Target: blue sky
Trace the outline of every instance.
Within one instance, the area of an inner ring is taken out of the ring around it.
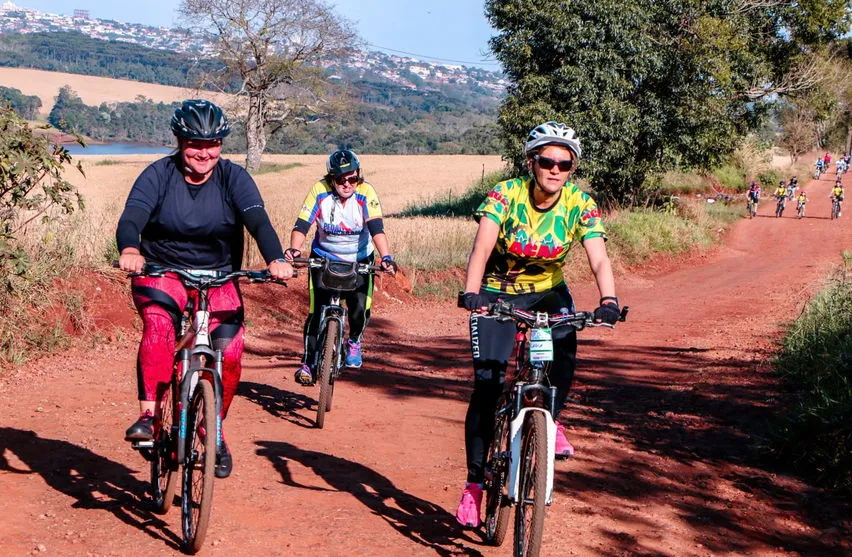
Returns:
[[[346,18],[355,22],[361,36],[373,50],[383,50],[394,54],[410,53],[424,59],[441,62],[456,61],[493,70],[499,70],[499,65],[488,52],[488,40],[493,33],[483,13],[483,1],[472,0],[329,0],[328,4],[335,4]],[[12,0],[16,5],[53,13],[70,14],[76,9],[88,9],[91,17],[160,26],[173,26],[177,21],[176,9],[180,0],[144,0],[132,6],[113,0]]]

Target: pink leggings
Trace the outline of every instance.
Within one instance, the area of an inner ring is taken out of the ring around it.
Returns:
[[[197,303],[197,293],[184,287],[181,281],[170,275],[162,277],[135,277],[132,282],[133,301],[142,319],[143,331],[137,358],[137,373],[139,401],[156,401],[158,389],[162,389],[171,380],[176,342],[175,331],[189,296]],[[236,393],[241,373],[241,360],[244,344],[243,303],[237,282],[231,282],[220,287],[209,290],[210,330],[211,343],[214,349],[222,349],[224,358],[222,378],[223,388],[223,420]]]

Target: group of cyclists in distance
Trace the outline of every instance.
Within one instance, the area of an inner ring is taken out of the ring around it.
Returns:
[[[211,101],[185,100],[170,119],[177,144],[175,151],[146,167],[133,184],[117,226],[118,267],[133,274],[130,291],[143,325],[136,366],[140,414],[124,435],[131,442],[153,439],[157,394],[172,378],[177,329],[188,300],[194,295],[173,273],[155,277],[141,274],[148,262],[165,268],[232,271],[242,268],[245,230],[254,238],[272,279],[282,281],[291,278],[310,227],[317,225],[309,255],[340,261],[373,264],[378,256],[381,269],[393,275],[398,270],[383,226],[381,204],[375,189],[365,180],[359,157],[350,149],[338,149],[327,159],[325,175],[311,186],[290,231],[287,249],[271,222],[256,183],[245,169],[220,156],[224,138],[232,131],[225,113]],[[492,432],[497,402],[504,385],[515,331],[513,324],[501,322],[483,313],[497,298],[523,309],[549,313],[574,312],[574,302],[561,268],[573,243],[582,244],[601,296],[593,317],[596,323],[616,324],[621,312],[605,241],[603,218],[594,200],[570,181],[583,155],[580,138],[570,126],[552,121],[534,127],[524,141],[528,175],[496,184],[475,212],[478,227],[468,261],[465,282],[457,304],[471,312],[470,327],[473,387],[464,425],[468,469],[455,519],[466,528],[480,526],[485,454]],[[223,352],[221,420],[226,418],[241,376],[245,326],[244,303],[237,280],[210,292],[209,300],[211,345]],[[559,457],[575,453],[558,418],[573,380],[577,346],[576,331],[566,327],[553,335],[554,359],[550,380],[557,389],[555,445]],[[357,290],[347,294],[349,334],[345,365],[356,368],[362,366],[362,336],[370,317],[373,284],[370,277],[362,277]],[[309,277],[310,302],[304,327],[304,354],[294,376],[299,385],[313,386],[316,376],[318,311],[330,296],[312,273]],[[216,457],[215,476],[225,478],[231,474],[234,459],[223,435]]]
[[[780,216],[788,200],[795,200],[797,213],[800,218],[804,216],[805,208],[809,200],[807,193],[804,189],[799,187],[797,176],[792,176],[789,181],[781,180],[772,194],[779,204],[776,210],[776,216]],[[837,203],[839,210],[836,216],[840,217],[842,213],[842,203],[844,199],[844,189],[842,183],[842,176],[848,169],[850,156],[847,152],[836,161],[836,177],[829,196],[832,201]],[[761,184],[756,180],[752,180],[746,194],[749,216],[756,215],[761,196]],[[831,155],[827,153],[823,156],[818,158],[816,163],[815,180],[823,172],[823,168],[828,168],[831,161]]]

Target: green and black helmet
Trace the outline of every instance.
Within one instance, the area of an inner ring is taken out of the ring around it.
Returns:
[[[181,107],[175,110],[171,120],[171,129],[176,136],[183,139],[206,140],[221,139],[227,136],[231,131],[228,121],[221,108],[209,101],[201,99],[184,100]]]
[[[338,176],[360,170],[360,163],[359,159],[355,153],[348,149],[340,149],[331,154],[327,162],[327,172],[333,176]]]

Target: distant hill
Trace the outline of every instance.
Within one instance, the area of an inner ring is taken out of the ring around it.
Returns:
[[[322,153],[344,144],[365,152],[392,154],[469,153],[485,154],[498,152],[494,122],[499,100],[491,90],[477,82],[449,80],[444,73],[435,72],[435,79],[427,85],[425,81],[418,87],[401,79],[392,81],[389,77],[402,70],[393,58],[375,57],[375,63],[367,64],[353,52],[353,59],[327,68],[330,76],[352,100],[351,110],[341,117],[313,128],[290,125],[271,138],[267,148],[268,152],[295,152]],[[30,68],[138,81],[181,87],[192,87],[200,71],[215,70],[214,63],[194,60],[190,54],[169,52],[124,42],[92,39],[78,32],[25,33],[0,33],[0,67]],[[77,122],[77,130],[98,140],[107,140],[124,136],[126,129],[105,134],[103,122],[86,130],[83,123],[99,111],[86,110],[89,116],[69,119]],[[134,137],[140,141],[160,142],[161,136],[134,131]],[[114,105],[100,110],[102,121],[119,123],[110,113]],[[46,99],[44,109],[51,110]]]
[[[295,125],[283,128],[268,142],[267,151],[322,153],[341,145],[349,145],[366,153],[497,153],[499,148],[496,139],[496,111],[507,84],[499,73],[458,65],[434,64],[377,52],[354,51],[347,57],[324,67],[332,83],[352,99],[351,111],[314,127]],[[210,47],[185,32],[105,20],[55,15],[7,5],[0,6],[0,67],[28,68],[131,80],[194,89],[201,72],[216,71],[218,62],[205,56]],[[87,116],[77,115],[74,110],[84,110],[78,98],[76,103],[63,107],[64,113],[80,127],[99,114],[90,130],[102,135],[93,139],[107,139],[124,135],[125,130],[106,131],[115,119],[116,103],[85,109]],[[140,140],[159,141],[160,137],[149,137],[140,130],[133,130],[134,137],[141,133]],[[43,106],[42,111],[50,111],[52,106]],[[129,107],[122,106],[122,115]]]

